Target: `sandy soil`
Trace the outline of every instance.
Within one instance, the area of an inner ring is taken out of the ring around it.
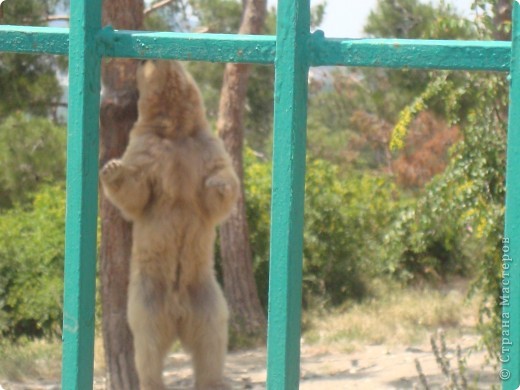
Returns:
[[[330,353],[315,347],[302,346],[301,373],[300,390],[368,389],[406,389],[421,388],[414,359],[419,360],[432,389],[441,387],[444,379],[429,345],[422,347],[387,347],[379,345],[377,346],[367,346],[356,352],[350,353]],[[227,376],[233,382],[233,389],[264,389],[266,376],[265,363],[265,349],[252,351],[231,353],[228,359]],[[170,389],[190,389],[192,384],[188,358],[182,352],[170,355],[165,377]],[[488,389],[494,384],[498,384],[498,377],[491,367],[483,367],[485,363],[485,354],[481,352],[473,352],[467,360],[469,385],[478,379],[477,389]],[[476,337],[466,336],[458,342],[465,353],[476,343]],[[453,356],[453,364],[455,364],[455,350],[449,350],[449,355]]]
[[[353,353],[332,353],[319,347],[312,347],[303,345],[302,349],[300,389],[304,390],[377,389],[406,389],[421,388],[414,359],[418,359],[432,389],[441,388],[444,379],[429,345],[414,347],[388,347],[381,345],[367,346]],[[266,353],[264,349],[231,353],[228,358],[226,372],[234,390],[250,389],[257,390],[264,389],[266,377],[265,363]],[[471,347],[477,343],[476,336],[466,336],[456,342],[461,346],[463,354],[471,352],[467,361],[469,385],[474,384],[477,389],[490,389],[492,385],[498,385],[498,377],[494,369],[485,365],[485,354],[481,352],[471,351]],[[182,390],[193,389],[192,374],[188,358],[183,352],[170,354],[164,376],[169,388]],[[448,349],[449,355],[453,360],[452,365],[456,364],[455,349]],[[98,389],[104,388],[100,382]]]
[[[375,389],[421,389],[414,359],[418,359],[428,380],[431,389],[440,389],[444,379],[429,345],[409,347],[401,346],[390,347],[382,345],[365,346],[352,353],[331,352],[319,347],[302,345],[300,390]],[[250,389],[257,390],[264,389],[266,377],[265,362],[266,353],[264,349],[230,353],[227,361],[226,374],[230,381],[234,390]],[[473,351],[470,348],[478,342],[476,336],[465,336],[456,342],[461,346],[464,355],[471,352],[467,359],[468,381],[472,388],[487,389],[499,384],[496,370],[485,364],[485,353]],[[164,377],[169,389],[187,390],[193,387],[192,374],[188,356],[181,352],[176,352],[168,356]],[[57,383],[43,383],[0,383],[0,390],[48,390],[61,388]],[[105,378],[96,377],[94,389],[105,390]],[[452,358],[452,366],[456,365],[455,349],[448,349],[448,356]]]

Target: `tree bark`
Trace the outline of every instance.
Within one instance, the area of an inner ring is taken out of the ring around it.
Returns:
[[[121,213],[100,193],[101,234],[100,257],[100,277],[103,318],[102,324],[108,382],[106,388],[116,390],[130,390],[139,389],[138,379],[134,362],[133,339],[127,321],[127,292],[129,277],[129,264],[131,248],[131,225],[122,219]],[[100,165],[102,166],[110,159],[120,157],[126,148],[129,132],[137,118],[137,101],[138,95],[135,76],[137,65],[136,60],[120,59],[104,60],[102,67],[102,99],[100,118]],[[115,28],[137,30],[143,27],[143,0],[104,0],[103,5],[103,25],[110,24]]]
[[[220,237],[224,291],[230,310],[230,321],[231,339],[238,337],[244,341],[246,337],[254,342],[265,337],[265,316],[260,303],[252,266],[252,259],[245,206],[244,189],[242,184],[239,198],[236,207],[227,221],[220,226]],[[244,129],[243,119],[248,80],[252,65],[244,64],[227,64],[224,73],[223,85],[221,91],[217,130],[232,158],[234,167],[242,183],[243,180],[243,145]],[[239,34],[259,34],[263,28],[266,10],[266,0],[243,0],[244,9]]]

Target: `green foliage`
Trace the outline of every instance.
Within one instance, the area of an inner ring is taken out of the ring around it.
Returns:
[[[309,114],[309,142],[311,153],[341,161],[359,169],[383,169],[390,165],[392,154],[388,149],[389,138],[386,129],[396,128],[391,142],[392,149],[402,148],[407,128],[416,115],[426,107],[436,115],[445,118],[448,123],[459,123],[467,117],[469,108],[475,105],[474,95],[460,90],[467,85],[467,73],[414,70],[376,69],[347,69],[332,72],[311,87],[311,94]],[[480,31],[472,21],[462,17],[449,5],[442,1],[437,5],[423,3],[418,0],[380,0],[375,10],[371,12],[364,31],[372,37],[388,37],[427,39],[482,39]],[[450,98],[449,104],[444,100]]]
[[[475,104],[468,109],[468,117],[460,119],[463,140],[456,145],[451,152],[451,161],[444,173],[434,178],[425,188],[416,201],[402,211],[400,217],[386,238],[386,244],[389,248],[387,262],[388,271],[406,279],[412,279],[425,274],[443,276],[452,273],[467,273],[471,268],[476,277],[475,290],[481,291],[485,297],[481,309],[481,330],[485,337],[484,341],[492,353],[496,353],[500,332],[500,308],[499,304],[501,236],[503,227],[504,201],[505,190],[504,186],[507,97],[507,84],[504,76],[494,74],[484,78],[477,75],[467,76],[463,93],[473,95]],[[452,100],[449,95],[443,94],[447,105]]]
[[[28,338],[22,337],[14,343],[10,340],[0,340],[0,377],[3,381],[24,382],[31,378],[37,378],[41,382],[45,381],[54,382],[60,375],[61,370],[62,346],[61,339],[55,338],[48,340],[32,340]]]
[[[62,311],[64,244],[65,193],[63,183],[50,186],[44,186],[34,196],[30,207],[16,206],[0,215],[0,332],[4,337],[15,338],[23,335],[36,336],[59,334],[61,325]]]
[[[311,27],[314,28],[319,27],[322,23],[326,12],[327,2],[325,1],[321,3],[315,5],[311,7]]]
[[[146,13],[144,21],[144,29],[152,31],[186,31],[190,30],[190,21],[188,15],[188,2],[185,0],[179,0],[163,5],[151,12]],[[161,0],[154,0],[145,5],[152,7],[161,2]]]
[[[365,28],[365,32],[372,36],[390,38],[413,38],[436,39],[470,39],[477,34],[477,28],[473,22],[461,17],[453,6],[442,0],[437,6],[416,0],[378,0],[376,9],[370,13]]]
[[[412,121],[418,113],[425,110],[430,100],[441,92],[443,87],[447,81],[447,73],[443,73],[440,77],[430,82],[424,92],[415,99],[413,103],[406,107],[400,112],[398,121],[393,130],[392,137],[390,141],[390,150],[398,150],[404,148],[404,140],[408,129]]]
[[[62,92],[58,84],[55,72],[56,68],[53,60],[46,56],[37,56],[3,53],[0,62],[0,88],[3,92],[3,96],[10,97],[5,99],[0,99],[0,117],[4,118],[10,113],[17,110],[23,110],[34,115],[46,115],[51,113],[56,107]]]
[[[65,170],[66,142],[66,132],[64,128],[56,125],[46,118],[33,117],[19,112],[15,112],[0,123],[0,165],[2,169],[0,173],[0,208],[11,207],[14,203],[24,203],[33,191],[43,183],[50,183],[64,179]]]
[[[3,53],[0,60],[0,89],[5,98],[0,100],[0,118],[4,118],[17,109],[36,115],[47,115],[55,110],[62,93],[56,77],[56,58],[49,56],[40,56]],[[45,16],[50,14],[59,1],[16,0],[3,2],[4,16],[0,22],[4,24],[23,25],[31,25],[36,26],[45,24]]]
[[[396,206],[395,195],[395,187],[387,178],[363,174],[353,174],[344,180],[340,177],[338,167],[324,160],[308,160],[306,180],[306,201],[304,235],[304,278],[303,287],[305,303],[311,304],[317,300],[335,305],[343,302],[347,299],[361,299],[367,292],[366,281],[378,272],[383,249],[380,244],[385,230],[392,221]],[[262,300],[266,305],[268,274],[269,212],[270,208],[270,164],[260,161],[249,150],[246,155],[245,183],[246,191],[248,220],[250,224],[251,240],[254,257],[255,273]]]
[[[192,0],[191,3],[195,15],[199,20],[200,24],[208,29],[211,33],[237,33],[240,26],[242,11],[242,3],[235,0]]]
[[[444,0],[435,5],[417,0],[379,0],[376,8],[370,13],[364,30],[369,36],[388,38],[423,39],[462,39],[467,40],[483,38],[478,27],[474,21],[461,17],[453,7]],[[365,69],[362,73],[378,98],[373,99],[377,105],[375,112],[381,118],[393,123],[401,120],[398,116],[409,103],[425,93],[428,94],[428,86],[439,83],[438,79],[447,79],[445,88],[450,88],[454,89],[465,82],[466,77],[464,72],[454,72],[450,73],[434,71],[428,72],[421,70],[403,70]],[[442,116],[447,116],[446,110],[448,106],[442,99],[449,94],[440,94],[430,93],[428,104],[429,109]],[[462,110],[473,103],[470,94],[456,99],[457,107]],[[464,118],[466,113],[461,111],[459,118]]]
[[[170,26],[167,20],[163,16],[156,12],[152,12],[144,18],[143,25],[143,30],[154,31],[166,31],[170,30]]]
[[[485,298],[481,308],[481,323],[479,327],[491,352],[496,353],[500,334],[500,307],[499,303],[501,243],[504,208],[504,180],[507,108],[507,83],[503,75],[460,72],[433,72],[377,69],[355,70],[333,73],[331,82],[326,81],[311,90],[309,125],[309,143],[311,155],[347,162],[350,169],[369,169],[380,174],[391,171],[394,154],[383,155],[392,138],[386,136],[385,128],[395,128],[392,145],[401,148],[414,117],[428,107],[430,115],[440,118],[450,126],[457,125],[461,140],[450,151],[451,160],[445,171],[436,176],[424,187],[410,193],[396,188],[400,200],[392,220],[385,229],[381,259],[383,271],[402,281],[441,280],[454,274],[475,276],[474,291],[479,291]],[[479,12],[475,21],[460,16],[443,0],[436,6],[415,0],[380,0],[369,18],[365,31],[375,37],[438,39],[493,39],[510,29],[507,13],[496,9],[498,1],[477,0],[472,7]],[[495,16],[505,14],[500,21],[504,25],[497,25]],[[353,241],[359,243],[361,238],[353,234]]]
[[[274,66],[253,65],[248,84],[246,106],[245,129],[245,133],[248,143],[254,148],[270,155],[270,150],[274,108],[273,90],[274,86]]]
[[[343,178],[339,176],[337,167],[323,160],[310,160],[308,164],[308,172],[306,180],[306,201],[304,243],[304,284],[305,298],[321,297],[333,304],[339,304],[348,299],[360,299],[367,294],[367,280],[380,273],[380,259],[383,252],[381,244],[384,232],[392,220],[396,203],[394,199],[395,187],[385,176],[375,176],[365,173],[350,172]]]
[[[51,14],[58,4],[68,5],[68,1],[58,0],[18,0],[16,1],[5,1],[3,4],[3,11],[2,24],[9,24],[37,26],[46,24],[45,17]]]
[[[65,173],[65,129],[50,119],[56,113],[62,93],[56,74],[60,64],[56,57],[2,53],[0,64],[0,85],[4,98],[0,100],[0,210],[0,335],[10,338],[58,334],[61,325],[64,227],[64,187],[61,183]],[[54,0],[40,1],[34,0],[4,1],[2,24],[43,26],[47,24],[46,17],[52,14],[58,5],[68,6],[68,1]]]

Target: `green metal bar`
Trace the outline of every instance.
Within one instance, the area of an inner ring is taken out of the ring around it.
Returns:
[[[437,69],[509,71],[511,56],[511,43],[503,41],[466,41],[383,39],[326,39],[320,30],[312,35],[312,55],[311,66],[331,65],[398,68]]]
[[[280,0],[278,4],[277,25],[277,54],[275,64],[276,77],[275,82],[275,102],[272,203],[271,215],[270,266],[268,332],[267,388],[271,390],[282,390],[297,389],[299,385],[301,297],[302,277],[303,224],[305,168],[307,105],[307,90],[309,63],[308,53],[310,34],[310,7],[309,0]]]
[[[11,52],[35,54],[46,54],[67,55],[69,48],[69,28],[38,27],[0,25],[0,51],[7,52]]]
[[[510,82],[510,98],[507,147],[506,187],[506,201],[505,230],[503,242],[503,275],[501,296],[502,310],[502,337],[501,354],[502,368],[500,376],[504,390],[516,390],[520,384],[520,248],[520,6],[515,0],[513,10],[512,55]]]
[[[323,32],[319,31],[312,35],[310,50],[310,66],[350,66],[404,68],[503,71],[509,71],[511,56],[511,43],[498,41],[452,41],[430,40],[374,39],[329,39],[324,37]],[[274,62],[276,42],[276,37],[228,34],[197,34],[116,30],[106,27],[98,35],[103,56],[112,57],[143,58],[155,58],[220,62],[240,62],[270,64]],[[61,28],[13,26],[0,26],[0,51],[32,53],[68,54],[68,29]]]
[[[276,36],[241,35],[227,34],[200,34],[114,30],[110,27],[106,27],[97,34],[99,45],[100,54],[109,57],[143,58],[154,58],[219,62],[243,62],[265,64],[274,64],[276,41]],[[35,27],[0,25],[0,51],[35,54],[50,54],[67,55],[69,51],[69,28]]]
[[[100,37],[105,47],[104,55],[110,57],[144,58],[149,59],[155,58],[197,61],[270,64],[274,63],[275,51],[275,36],[269,36],[224,34],[207,34],[160,32],[126,31],[114,31],[109,27],[102,30]]]
[[[63,328],[62,388],[82,390],[92,388],[93,382],[93,357],[95,314],[96,229],[97,222],[98,152],[99,137],[98,133],[100,94],[100,72],[101,56],[95,37],[101,27],[101,0],[76,0],[71,2],[70,32],[69,93],[67,155],[67,192],[64,301]]]

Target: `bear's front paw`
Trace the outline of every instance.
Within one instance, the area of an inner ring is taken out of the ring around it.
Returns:
[[[217,190],[220,194],[224,195],[230,192],[232,189],[230,184],[221,178],[217,176],[211,176],[206,180],[205,184],[207,188],[213,188]]]
[[[115,160],[110,160],[102,169],[100,172],[100,177],[102,181],[106,182],[110,182],[117,178],[118,177],[123,165],[122,164],[121,160],[119,160],[113,159]]]

